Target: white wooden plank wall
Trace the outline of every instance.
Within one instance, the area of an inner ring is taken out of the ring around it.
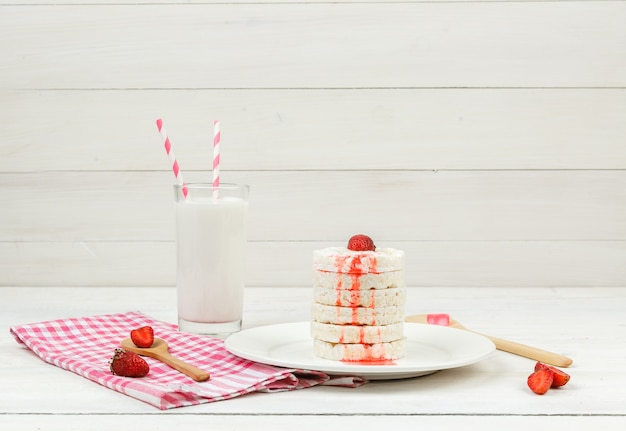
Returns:
[[[154,121],[163,118],[188,181],[209,179],[212,119],[222,121],[222,181],[251,183],[250,255],[247,278],[249,286],[309,286],[312,249],[341,244],[354,232],[370,233],[379,245],[406,249],[408,283],[413,286],[626,286],[626,1],[415,1],[411,2],[237,1],[22,1],[0,0],[0,286],[173,286],[175,265],[172,175]]]

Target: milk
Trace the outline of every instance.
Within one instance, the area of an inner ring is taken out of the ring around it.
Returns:
[[[213,198],[205,189],[197,190],[190,184],[188,199],[178,199],[176,205],[177,231],[177,274],[176,278],[179,326],[180,330],[213,335],[235,332],[241,328],[243,301],[245,255],[247,231],[246,224],[248,205],[246,197],[232,197],[221,191],[218,199]]]

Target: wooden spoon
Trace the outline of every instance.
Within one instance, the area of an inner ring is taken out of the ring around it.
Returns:
[[[497,338],[482,334],[479,334],[491,340],[495,345],[497,349],[549,364],[561,367],[569,367],[573,362],[573,360],[565,356],[537,348],[510,341]],[[428,315],[424,314],[422,315],[413,315],[405,317],[407,322],[418,323],[428,323]],[[464,327],[457,321],[450,319],[449,327],[465,330],[476,333]]]
[[[127,338],[122,340],[121,344],[124,349],[138,354],[156,359],[166,364],[184,374],[190,377],[194,380],[200,382],[208,380],[211,376],[206,372],[171,355],[168,349],[168,345],[166,341],[156,337],[151,347],[145,348],[137,347],[130,338]]]

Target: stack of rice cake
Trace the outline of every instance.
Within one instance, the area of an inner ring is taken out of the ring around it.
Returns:
[[[404,310],[406,299],[406,286],[404,276],[404,251],[388,248],[380,248],[373,251],[355,251],[340,247],[330,247],[313,252],[313,267],[314,300],[311,316],[311,335],[314,340],[314,354],[325,359],[344,361],[375,362],[390,361],[404,357],[406,349],[406,340],[404,336]]]

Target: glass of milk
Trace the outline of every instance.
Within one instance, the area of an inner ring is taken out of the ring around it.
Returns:
[[[241,329],[243,302],[249,185],[221,184],[215,189],[211,183],[191,183],[184,186],[175,185],[177,240],[177,269],[176,280],[178,307],[178,323],[180,331],[214,336],[223,338]],[[183,186],[187,191],[186,198]]]

